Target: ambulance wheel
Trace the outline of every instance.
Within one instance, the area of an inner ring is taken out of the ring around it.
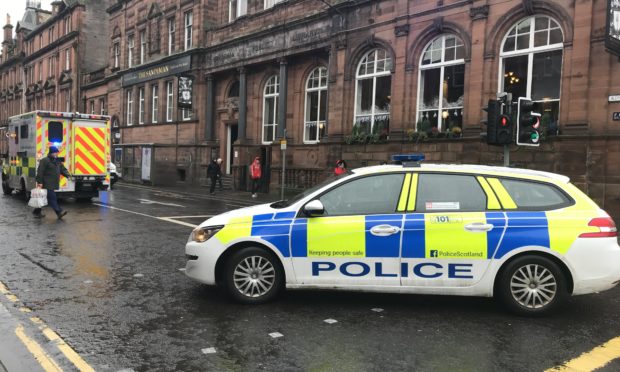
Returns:
[[[569,295],[567,287],[567,281],[564,274],[558,265],[549,259],[541,256],[526,255],[519,257],[508,263],[499,279],[498,295],[507,307],[512,311],[520,315],[533,316],[540,316],[545,315],[555,310],[567,300]]]
[[[224,274],[225,276],[224,284],[229,295],[236,301],[249,304],[254,304],[263,303],[271,300],[276,297],[283,288],[284,284],[284,272],[276,256],[262,248],[254,247],[247,247],[238,251],[231,256],[226,263]]]
[[[21,179],[20,183],[21,187],[20,192],[19,190],[19,195],[23,200],[28,201],[30,197],[29,198],[29,193],[27,190],[24,179]]]
[[[9,187],[7,182],[2,182],[2,190],[5,195],[11,195],[13,191],[13,189]]]

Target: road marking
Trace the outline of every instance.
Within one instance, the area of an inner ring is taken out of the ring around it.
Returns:
[[[194,228],[198,225],[191,224],[181,221],[177,221],[171,218],[163,217],[159,217],[146,214],[129,210],[124,209],[115,207],[109,205],[98,203],[93,203],[91,204],[95,205],[110,209],[117,210],[142,216],[157,219],[163,221],[169,222],[185,226]]]
[[[190,227],[194,228],[198,226],[197,225],[181,221],[178,221],[172,218],[162,217],[158,217],[158,219],[165,221],[174,223]]]
[[[40,331],[52,342],[79,371],[84,372],[94,372],[95,370],[85,361],[54,331],[50,328],[38,317],[30,317],[30,321],[37,326]],[[35,341],[26,336],[21,323],[15,331],[17,336],[41,365],[45,371],[63,371],[45,352]],[[11,293],[9,289],[0,280],[0,293],[9,299],[14,298],[16,303],[20,300]],[[31,313],[32,310],[22,305],[19,310],[24,313]]]
[[[546,370],[545,372],[560,371],[592,371],[603,367],[613,360],[620,357],[620,337],[616,337],[588,352],[584,353],[578,357],[567,362],[560,366]]]
[[[38,343],[30,338],[25,334],[23,326],[21,324],[16,327],[15,332],[16,335],[38,362],[45,371],[63,371],[60,367],[44,350]]]
[[[210,218],[214,216],[212,215],[200,215],[196,216],[175,216],[161,217],[162,218],[175,219],[179,219],[196,218]]]
[[[34,323],[39,326],[39,328],[48,339],[55,344],[58,348],[65,356],[79,371],[86,372],[94,372],[95,370],[87,363],[55,332],[44,324],[44,323],[41,319],[36,317],[29,318]]]
[[[175,194],[195,199],[210,200],[214,201],[227,202],[233,202],[240,203],[240,205],[245,207],[252,206],[264,203],[263,201],[257,202],[251,200],[243,201],[228,195],[222,196],[221,194],[217,196],[200,195],[198,194],[182,192],[170,192],[162,191],[152,187],[144,187],[135,185],[123,184],[124,185],[117,185],[122,188],[129,188],[146,190],[160,193],[163,195],[170,195]]]
[[[146,199],[138,199],[138,202],[139,200],[141,204],[157,204],[167,206],[171,206],[185,208],[185,206],[177,204],[171,203],[166,203],[155,201],[150,200]]]

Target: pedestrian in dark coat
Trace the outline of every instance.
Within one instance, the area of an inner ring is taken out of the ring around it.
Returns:
[[[68,178],[73,177],[58,158],[59,151],[57,147],[51,146],[48,151],[48,156],[40,160],[37,170],[36,176],[37,188],[42,188],[47,190],[47,196],[48,204],[55,212],[58,218],[60,219],[68,213],[61,209],[58,204],[55,190],[59,189],[60,179],[61,174]],[[45,216],[41,213],[41,208],[36,208],[33,212],[36,218],[40,218]]]
[[[217,160],[213,159],[209,165],[207,169],[207,175],[210,179],[211,180],[210,189],[210,194],[214,194],[216,185],[216,183],[219,177],[221,177],[221,168]]]

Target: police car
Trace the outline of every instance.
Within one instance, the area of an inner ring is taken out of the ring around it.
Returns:
[[[200,282],[222,286],[234,299],[248,303],[258,303],[270,300],[285,288],[319,288],[387,292],[479,296],[495,296],[517,313],[534,315],[546,313],[560,306],[569,296],[597,292],[613,288],[620,280],[620,255],[616,227],[612,219],[564,176],[540,171],[475,165],[420,164],[421,155],[394,156],[400,164],[366,167],[329,180],[289,200],[235,210],[206,220],[192,232],[186,245],[186,275]]]

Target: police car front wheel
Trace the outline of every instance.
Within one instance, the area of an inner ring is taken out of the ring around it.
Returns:
[[[246,303],[260,303],[268,301],[274,298],[279,293],[283,286],[284,276],[283,271],[276,257],[271,253],[259,247],[248,247],[237,252],[230,257],[226,265],[225,276],[226,274],[225,282],[226,288],[232,298],[238,301]]]
[[[509,263],[501,275],[499,285],[499,294],[505,304],[513,311],[522,315],[542,315],[552,311],[566,301],[568,294],[565,276],[557,264],[548,258],[528,255],[520,257]]]

